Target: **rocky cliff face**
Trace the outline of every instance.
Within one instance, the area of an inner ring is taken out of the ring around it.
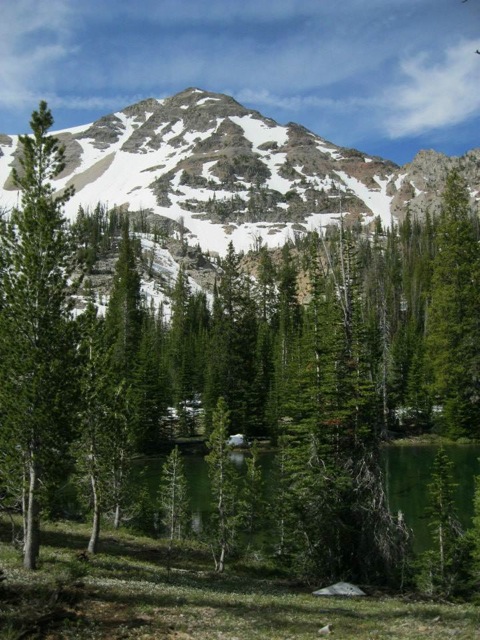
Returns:
[[[147,99],[89,125],[58,133],[66,148],[67,166],[55,185],[59,191],[69,185],[75,185],[76,195],[68,204],[67,215],[73,218],[80,206],[93,208],[98,202],[132,211],[144,211],[151,221],[169,219],[181,224],[189,244],[201,246],[203,250],[223,253],[230,239],[240,249],[249,249],[255,242],[277,247],[293,234],[332,223],[342,214],[344,218],[370,224],[378,215],[384,224],[390,224],[392,218],[402,218],[408,205],[412,214],[422,216],[428,207],[434,213],[438,208],[447,172],[456,167],[466,178],[474,201],[478,200],[480,189],[480,149],[473,150],[461,158],[450,158],[431,151],[421,151],[411,164],[400,167],[389,161],[337,146],[293,123],[282,126],[257,112],[247,109],[230,97],[193,88],[163,100]],[[11,179],[11,167],[18,166],[17,137],[0,135],[0,205],[7,208],[16,204],[18,196]]]

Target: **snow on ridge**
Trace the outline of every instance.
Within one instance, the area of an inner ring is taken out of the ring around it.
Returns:
[[[153,133],[156,136],[160,135],[165,128],[169,125],[169,121],[162,123],[157,127],[156,128]]]
[[[55,136],[66,133],[70,133],[74,136],[78,134],[82,133],[87,130],[91,127],[93,123],[86,123],[88,124],[80,125],[76,126],[52,131],[51,135]],[[14,136],[9,136],[12,137]]]
[[[244,116],[229,116],[230,120],[242,128],[247,139],[257,147],[268,142],[275,142],[280,146],[286,145],[288,138],[288,129],[279,125],[269,126],[263,121],[249,114]]]
[[[221,99],[220,98],[210,97],[206,97],[197,101],[197,106],[203,105],[204,104],[210,101],[221,101]]]
[[[183,137],[188,144],[192,144],[199,140],[204,140],[209,137],[215,132],[217,127],[212,128],[205,131],[186,131]]]
[[[404,181],[404,180],[407,175],[407,173],[402,173],[401,175],[400,173],[394,183],[396,190],[400,189],[401,186]]]
[[[317,142],[316,148],[317,146],[317,148],[320,152],[329,154],[334,160],[340,160],[344,159],[340,152],[336,149],[332,147],[328,146],[321,142]]]
[[[163,136],[163,138],[162,142],[165,144],[169,142],[172,139],[178,136],[184,129],[184,122],[182,118],[174,123],[170,131]]]
[[[292,184],[290,180],[284,178],[279,175],[279,168],[284,164],[287,157],[287,153],[275,153],[270,156],[264,157],[263,161],[268,167],[271,173],[271,177],[266,180],[266,185],[270,188],[284,194],[292,189]]]
[[[122,112],[118,112],[114,114],[123,123],[124,130],[120,136],[118,141],[110,146],[115,148],[111,150],[119,149],[123,144],[132,134],[136,129],[139,123],[134,123],[133,118],[128,116]],[[137,126],[134,125],[137,124]]]
[[[154,274],[162,276],[162,280],[167,282],[169,286],[173,288],[178,277],[180,267],[173,257],[168,249],[161,247],[158,243],[154,242],[150,234],[137,233],[136,237],[140,239],[142,250],[147,257],[147,260],[151,261],[151,268]],[[169,320],[171,315],[171,300],[165,293],[158,281],[154,277],[146,280],[142,279],[141,284],[141,293],[148,308],[153,301],[154,308],[159,309],[163,304],[163,316],[165,320]],[[188,283],[192,292],[197,293],[203,291],[198,283],[187,274]]]
[[[381,189],[378,191],[373,191],[356,178],[349,176],[344,172],[335,170],[335,172],[347,188],[351,189],[355,195],[367,205],[373,213],[374,216],[380,216],[382,223],[387,226],[391,224],[391,218],[390,207],[392,196],[387,196],[386,191],[387,185],[392,177],[391,175],[383,180],[377,176],[373,177]]]
[[[208,180],[212,180],[218,184],[222,183],[221,182],[220,179],[216,176],[210,173],[210,169],[217,164],[217,161],[213,161],[205,162],[203,165],[202,173],[202,177],[203,177]]]

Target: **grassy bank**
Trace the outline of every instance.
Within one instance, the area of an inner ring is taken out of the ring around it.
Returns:
[[[374,594],[358,599],[316,598],[309,594],[311,589],[292,584],[280,577],[264,578],[268,571],[258,558],[230,567],[224,576],[214,575],[208,550],[192,544],[175,553],[170,574],[166,569],[166,547],[160,542],[132,536],[125,533],[108,532],[103,539],[101,552],[86,562],[78,556],[86,546],[88,534],[87,527],[62,523],[46,525],[44,532],[40,569],[33,574],[22,570],[20,555],[7,543],[9,532],[5,522],[1,529],[0,564],[6,578],[0,586],[0,639],[21,640],[30,638],[91,640],[100,639],[223,639],[228,640],[318,638],[320,629],[328,624],[333,625],[332,638],[363,640],[386,639],[458,638],[472,640],[479,637],[480,607],[469,604],[455,604],[414,601],[411,597],[390,597]]]

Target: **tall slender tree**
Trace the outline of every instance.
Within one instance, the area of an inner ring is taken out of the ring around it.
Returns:
[[[220,396],[224,398],[229,408],[232,428],[248,435],[252,429],[252,422],[249,408],[252,398],[255,368],[257,325],[255,304],[251,292],[251,282],[241,270],[239,258],[231,242],[226,256],[222,263],[222,275],[220,283],[215,292],[210,339],[210,358],[206,389],[207,421]]]
[[[2,441],[24,476],[24,519],[25,525],[24,566],[29,569],[36,569],[40,543],[41,491],[63,466],[71,434],[72,389],[69,380],[74,380],[69,291],[73,252],[62,211],[64,204],[74,191],[68,188],[59,197],[51,183],[65,167],[64,151],[57,138],[47,135],[54,118],[43,100],[33,113],[30,124],[33,133],[29,136],[20,136],[20,169],[14,172],[15,183],[22,195],[21,207],[14,210],[1,238],[3,265],[1,276],[2,298],[0,320],[1,379],[0,384],[0,402]]]
[[[478,346],[480,339],[480,250],[471,214],[468,189],[458,173],[453,172],[448,176],[443,197],[443,206],[437,233],[437,251],[433,265],[432,289],[427,328],[427,352],[432,374],[431,388],[437,404],[443,407],[446,434],[453,437],[465,435],[474,437],[480,435],[480,353]]]
[[[424,591],[430,594],[440,594],[448,596],[457,588],[459,574],[462,569],[461,565],[463,546],[462,541],[464,534],[456,513],[455,500],[455,494],[456,485],[453,479],[453,464],[444,449],[440,448],[435,457],[432,468],[431,481],[428,486],[429,496],[429,504],[426,510],[434,548],[424,553],[420,561],[421,567],[419,574],[419,587]]]
[[[227,443],[230,416],[228,408],[224,399],[220,397],[213,415],[213,424],[208,442],[209,452],[206,458],[212,491],[213,505],[211,528],[211,545],[216,571],[222,573],[225,568],[226,557],[234,544],[236,539],[239,515],[238,510],[235,472],[229,457],[229,449]]]
[[[173,547],[175,540],[181,540],[185,535],[188,523],[188,514],[189,502],[187,480],[185,474],[183,461],[177,445],[171,452],[163,466],[162,473],[160,495],[160,501],[162,512],[161,519],[167,531],[168,538],[167,565],[167,570],[170,570]]]
[[[124,380],[130,382],[133,375],[135,360],[140,342],[142,323],[142,315],[140,289],[140,277],[138,272],[135,240],[130,236],[128,217],[123,224],[119,255],[115,268],[114,280],[106,315],[106,336],[113,348],[112,353],[113,372],[118,381]]]

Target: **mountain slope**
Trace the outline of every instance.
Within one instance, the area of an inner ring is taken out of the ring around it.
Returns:
[[[179,223],[190,245],[199,244],[203,250],[223,254],[231,239],[237,249],[247,250],[262,243],[277,246],[296,233],[328,224],[343,214],[347,219],[369,223],[378,215],[386,226],[393,217],[403,216],[407,201],[414,213],[437,207],[447,170],[457,165],[466,175],[474,198],[478,198],[480,186],[480,150],[473,150],[462,159],[452,159],[433,152],[421,152],[411,164],[401,168],[389,161],[337,146],[293,123],[283,126],[237,103],[233,98],[196,89],[188,89],[165,100],[148,99],[90,124],[56,133],[66,146],[67,166],[55,185],[59,191],[73,183],[77,192],[67,206],[67,216],[74,218],[79,206],[92,209],[98,202],[132,211],[143,211],[153,222],[158,215]],[[1,135],[0,140],[0,206],[7,209],[17,204],[18,198],[11,177],[11,167],[18,164],[18,137]]]

